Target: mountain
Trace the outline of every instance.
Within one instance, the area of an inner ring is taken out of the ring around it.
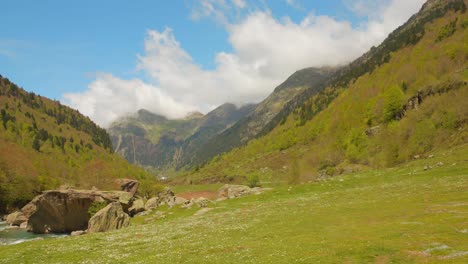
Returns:
[[[78,112],[57,102],[24,90],[4,77],[0,76],[0,213],[19,207],[30,201],[36,194],[44,190],[57,188],[62,184],[73,185],[80,188],[88,188],[95,187],[105,189],[113,188],[114,178],[128,178],[149,179],[150,177],[146,172],[130,164],[119,156],[113,153],[110,138],[106,131]]]
[[[188,172],[181,178],[190,182],[205,181],[229,181],[237,178],[258,177],[267,181],[307,181],[371,167],[378,168],[392,166],[423,157],[430,157],[433,152],[450,149],[455,146],[467,146],[468,140],[466,126],[468,113],[467,94],[468,70],[467,66],[468,20],[466,9],[467,1],[459,0],[430,0],[406,23],[391,33],[385,41],[348,65],[335,71],[313,88],[294,96],[269,123],[275,125],[269,133],[260,133],[261,137],[251,140],[247,144],[215,158],[195,172]],[[228,130],[219,136],[233,137]],[[235,125],[230,131],[241,125],[244,120]],[[238,137],[233,143],[243,139]]]
[[[274,89],[274,92],[259,104],[256,107],[249,115],[239,121],[231,127],[208,141],[202,147],[195,150],[189,163],[183,163],[183,165],[195,165],[204,163],[215,156],[247,143],[250,140],[267,133],[277,124],[281,121],[280,116],[285,110],[290,108],[290,104],[305,94],[313,95],[321,91],[325,87],[321,84],[336,70],[332,68],[307,68],[298,71],[293,74],[284,82]]]
[[[246,105],[239,108],[232,104],[227,103],[222,105],[205,115],[197,112],[191,113],[185,118],[181,119],[171,120],[143,109],[138,111],[135,115],[124,117],[114,122],[108,130],[111,136],[111,139],[115,147],[115,151],[121,155],[130,162],[142,166],[159,170],[165,170],[172,169],[183,164],[189,163],[193,153],[207,141],[228,128],[234,123],[248,114],[253,110],[254,105]]]

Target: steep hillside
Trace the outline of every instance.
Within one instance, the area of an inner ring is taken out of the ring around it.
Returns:
[[[162,116],[154,114],[145,110],[140,110],[136,115],[125,117],[113,123],[109,129],[109,132],[116,151],[124,157],[130,162],[154,169],[160,170],[164,169],[166,170],[190,163],[193,153],[206,142],[229,127],[234,123],[251,112],[255,105],[247,105],[239,108],[232,104],[228,103],[220,106],[204,116],[199,113],[193,113],[183,119],[169,120]]]
[[[296,101],[298,97],[304,97],[304,94],[313,95],[319,92],[325,87],[323,83],[335,69],[328,68],[307,68],[298,71],[293,74],[284,82],[275,88],[274,92],[258,105],[253,112],[222,133],[210,140],[202,147],[197,149],[194,153],[191,161],[191,165],[202,164],[215,156],[247,143],[250,140],[267,133],[279,123],[284,112],[290,108],[290,104]],[[185,163],[182,165],[190,165]]]
[[[90,188],[94,186],[100,188],[111,188],[114,178],[122,177],[145,178],[149,177],[145,172],[129,164],[119,156],[112,153],[112,146],[107,132],[82,115],[77,111],[41,96],[27,92],[0,75],[0,213],[22,205],[30,200],[40,191],[57,187],[62,184],[69,184],[84,188]]]
[[[468,17],[466,12],[467,0],[431,0],[424,5],[420,12],[395,31],[378,47],[373,48],[367,53],[346,67],[340,69],[322,84],[322,91],[310,96],[305,93],[295,97],[278,116],[283,120],[266,136],[251,141],[244,147],[239,148],[214,159],[199,171],[188,174],[184,179],[194,181],[224,181],[246,177],[259,177],[263,180],[286,180],[292,182],[311,180],[369,167],[386,167],[428,156],[435,150],[450,148],[457,145],[465,146],[468,141],[466,127],[468,112],[467,66],[468,52]]]

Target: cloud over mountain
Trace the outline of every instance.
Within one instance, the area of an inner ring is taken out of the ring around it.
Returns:
[[[179,43],[174,32],[169,27],[162,31],[148,30],[145,41],[144,53],[138,56],[137,68],[147,74],[150,78],[149,84],[137,79],[123,80],[109,73],[97,75],[97,79],[89,85],[88,90],[82,93],[70,93],[63,96],[64,102],[78,109],[103,126],[107,126],[118,116],[144,108],[169,117],[182,117],[186,112],[195,110],[208,111],[225,102],[231,102],[239,104],[260,101],[290,74],[299,69],[306,67],[334,66],[344,64],[361,55],[374,45],[378,45],[392,30],[403,23],[422,6],[423,0],[404,0],[378,1],[378,5],[365,5],[366,0],[352,1],[344,0],[352,10],[368,17],[367,21],[354,27],[351,22],[311,13],[304,17],[300,23],[296,23],[287,17],[280,19],[274,17],[269,10],[256,10],[246,13],[242,18],[231,22],[225,13],[248,8],[247,1],[223,1],[221,6],[216,0],[204,0],[197,8],[198,19],[204,16],[213,16],[220,21],[228,33],[232,52],[218,52],[215,57],[215,68],[211,70],[203,69]]]

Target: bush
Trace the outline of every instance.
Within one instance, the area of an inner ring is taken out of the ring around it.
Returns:
[[[88,213],[90,217],[94,216],[96,213],[102,209],[107,206],[108,203],[106,202],[93,202],[88,209]]]
[[[257,174],[253,174],[249,176],[248,176],[247,180],[247,184],[250,188],[259,187],[260,185],[260,180],[258,175]]]

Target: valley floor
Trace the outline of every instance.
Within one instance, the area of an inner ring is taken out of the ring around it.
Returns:
[[[258,195],[225,201],[212,205],[214,209],[202,215],[193,215],[198,209],[175,209],[166,212],[167,218],[157,220],[145,221],[149,216],[135,218],[129,228],[113,232],[29,242],[20,244],[0,247],[0,263],[318,263],[468,263],[468,150],[466,146],[447,152],[436,153],[434,157],[417,160],[397,168],[340,176],[322,182],[291,186],[275,186],[273,191]]]

